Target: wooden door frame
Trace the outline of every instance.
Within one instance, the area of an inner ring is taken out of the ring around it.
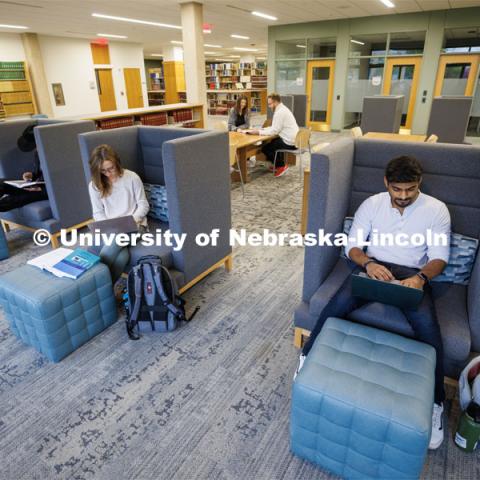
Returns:
[[[420,70],[422,63],[423,56],[400,56],[396,57],[387,57],[385,69],[384,83],[382,93],[384,95],[390,95],[391,85],[392,81],[393,67],[400,65],[415,65],[410,93],[410,97],[407,112],[406,122],[404,128],[411,129],[418,85],[420,73]]]
[[[471,67],[465,90],[464,95],[467,96],[473,96],[475,84],[478,77],[478,71],[480,60],[480,55],[478,54],[463,55],[451,54],[442,54],[439,60],[434,92],[434,96],[441,96],[441,94],[443,83],[446,67],[449,63],[470,63]]]
[[[335,66],[335,59],[330,60],[313,60],[307,61],[307,69],[306,76],[307,80],[306,84],[307,104],[307,126],[312,128],[312,130],[325,131],[330,131],[331,127],[331,120],[333,97]],[[330,67],[330,72],[327,99],[327,114],[325,122],[310,121],[311,104],[312,74],[314,67]]]

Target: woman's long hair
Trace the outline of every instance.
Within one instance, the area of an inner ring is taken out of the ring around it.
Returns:
[[[239,115],[243,115],[247,113],[248,111],[248,99],[247,97],[242,95],[237,98],[235,106],[235,110],[238,116]],[[241,107],[241,101],[245,99],[246,105],[242,111]]]
[[[112,185],[106,176],[101,172],[103,163],[105,161],[111,161],[116,169],[118,177],[123,175],[123,169],[118,155],[111,146],[104,144],[98,146],[92,151],[89,163],[92,180],[93,184],[101,194],[101,197],[104,198],[110,195],[112,189]]]

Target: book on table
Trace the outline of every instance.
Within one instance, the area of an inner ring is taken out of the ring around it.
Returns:
[[[74,250],[62,247],[28,261],[27,263],[38,268],[48,271],[58,277],[64,277],[76,279],[100,261],[99,257],[87,251],[80,249]]]

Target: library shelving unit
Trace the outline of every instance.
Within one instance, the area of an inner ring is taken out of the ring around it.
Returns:
[[[147,90],[149,106],[157,106],[165,104],[165,84],[163,72],[163,67],[159,67],[157,68],[148,68],[148,83],[147,81],[148,92]]]
[[[209,115],[225,115],[234,104],[239,95],[247,96],[252,112],[266,114],[266,105],[267,69],[265,62],[249,63],[209,63],[206,64],[206,79],[207,89],[208,111]]]
[[[9,62],[2,61],[0,64],[0,101],[3,105],[3,110],[6,117],[22,115],[27,115],[36,113],[36,109],[35,102],[33,97],[30,79],[26,63],[21,61]]]
[[[73,117],[66,117],[65,120],[92,120],[95,122],[97,129],[110,129],[136,125],[148,125],[172,127],[197,128],[203,128],[203,104],[196,104],[178,103],[160,106],[131,109],[121,111],[119,110],[97,114],[87,115],[81,115]]]

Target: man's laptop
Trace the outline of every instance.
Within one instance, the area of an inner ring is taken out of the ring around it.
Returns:
[[[112,234],[127,233],[134,233],[139,231],[138,226],[134,219],[135,218],[131,215],[127,216],[104,220],[90,223],[88,227],[92,233],[97,230],[103,233]]]
[[[364,272],[357,274],[352,274],[352,291],[353,295],[370,301],[393,305],[402,308],[416,308],[422,300],[423,296],[423,290],[415,288],[403,286],[398,283],[378,280],[370,278]]]

